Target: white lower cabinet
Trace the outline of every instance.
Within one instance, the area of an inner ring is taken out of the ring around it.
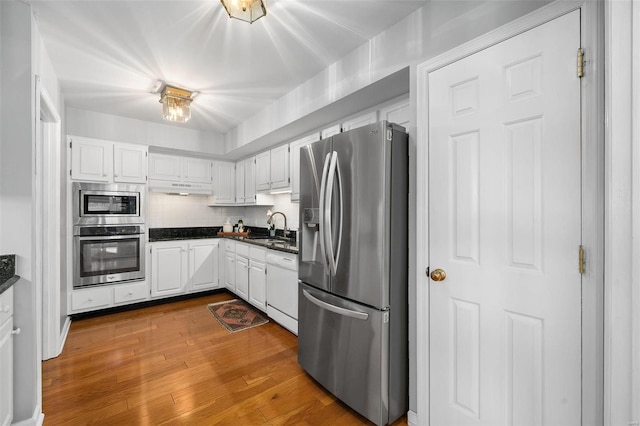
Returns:
[[[219,287],[219,255],[218,251],[219,239],[203,239],[201,240],[183,240],[151,243],[151,296],[155,298],[213,289]]]
[[[189,288],[191,292],[213,289],[219,287],[219,240],[206,240],[189,242]]]
[[[149,299],[149,286],[147,281],[140,282],[131,284],[125,284],[114,287],[114,304],[127,304],[139,302]]]
[[[13,329],[13,287],[11,287],[0,295],[0,425],[4,426],[12,424],[13,416],[13,336],[20,332]]]
[[[267,277],[266,262],[265,264],[266,250],[264,249],[251,247],[250,250],[249,289],[249,302],[264,311],[267,309]]]
[[[226,288],[235,293],[235,242],[231,241],[225,241],[225,249],[224,272],[224,284]]]
[[[71,308],[73,312],[80,312],[105,308],[112,305],[112,290],[111,286],[102,286],[98,287],[74,290],[71,292]]]
[[[188,277],[188,265],[187,242],[183,241],[170,241],[166,242],[156,242],[151,244],[151,297],[162,297],[181,294],[185,293]]]
[[[236,253],[235,266],[235,293],[239,296],[245,300],[248,300],[249,284],[249,262],[248,258]]]

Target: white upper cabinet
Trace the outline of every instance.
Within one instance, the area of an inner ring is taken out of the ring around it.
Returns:
[[[113,178],[114,182],[141,183],[146,183],[147,179],[147,147],[139,145],[114,143],[114,171]]]
[[[182,164],[182,158],[177,156],[162,154],[151,153],[149,157],[149,180],[156,181],[181,182]]]
[[[364,126],[370,124],[377,122],[378,118],[378,111],[373,111],[368,113],[361,116],[356,117],[343,122],[341,127],[343,132]]]
[[[404,100],[399,102],[380,109],[379,113],[380,117],[380,120],[385,120],[391,123],[394,123],[402,126],[408,128],[410,124],[411,113],[410,108],[410,103],[408,98]]]
[[[289,165],[289,144],[283,145],[256,155],[255,172],[255,188],[257,192],[264,192],[273,191],[284,192],[290,188]]]
[[[142,145],[120,143],[110,141],[72,136],[68,136],[71,153],[71,179],[81,181],[142,183],[146,183],[147,173],[147,147]]]
[[[266,151],[259,154],[255,157],[256,161],[255,166],[255,183],[256,191],[266,191],[270,190],[271,186],[271,170],[270,151]]]
[[[320,139],[320,133],[318,132],[295,141],[290,144],[290,165],[291,187],[291,201],[299,201],[300,193],[299,193],[300,163],[300,156],[301,148]]]
[[[271,190],[281,191],[285,191],[290,188],[289,161],[289,145],[288,144],[275,148],[270,151],[270,162]]]
[[[256,204],[256,176],[255,178],[256,161],[255,157],[251,157],[243,161],[244,167],[243,166],[244,176],[243,180],[244,186],[244,204]]]
[[[183,182],[206,183],[212,183],[212,164],[211,160],[202,159],[186,157],[183,157],[182,161],[183,173]]]
[[[245,200],[245,161],[241,161],[236,163],[235,168],[235,204],[244,204]]]
[[[321,133],[321,137],[322,139],[326,139],[341,132],[341,126],[339,123],[328,128],[322,130]]]
[[[212,194],[212,160],[206,159],[177,156],[168,154],[152,153],[149,156],[149,179],[150,189],[154,191],[169,192],[178,192],[202,194]]]
[[[210,199],[209,205],[234,205],[236,200],[235,185],[235,163],[215,161],[213,165],[214,182],[213,195]]]

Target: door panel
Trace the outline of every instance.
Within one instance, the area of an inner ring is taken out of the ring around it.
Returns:
[[[341,183],[334,185],[332,242],[334,254],[340,249],[337,272],[332,281],[332,293],[378,308],[385,308],[389,306],[388,256],[387,247],[388,235],[390,168],[390,143],[385,140],[386,128],[382,122],[363,127],[333,136],[333,148],[337,155],[338,161],[337,165]],[[342,207],[339,198],[340,189],[342,193]],[[340,215],[344,219],[340,227]],[[342,229],[341,241],[338,233]],[[337,247],[339,239],[341,247]]]
[[[319,220],[320,193],[325,161],[331,150],[331,139],[319,141],[301,148],[300,155],[300,227],[299,234],[300,254],[298,258],[298,276],[300,280],[321,289],[330,290],[330,280],[328,264],[321,250],[321,242],[323,227]]]
[[[581,276],[576,265],[581,236],[580,80],[576,76],[576,52],[580,44],[580,16],[578,10],[429,74],[429,190],[430,268],[446,270],[446,279],[430,282],[430,411],[432,425],[498,424],[531,425],[546,424],[581,424]]]
[[[376,424],[382,425],[388,423],[388,418],[382,418],[383,413],[388,413],[388,380],[389,364],[388,353],[382,349],[388,347],[389,337],[389,322],[384,322],[384,315],[390,315],[388,311],[380,311],[336,297],[301,283],[299,287],[299,313],[298,362],[310,375],[342,401],[364,415]],[[353,313],[362,317],[356,318],[349,316]],[[344,315],[335,311],[344,310]]]

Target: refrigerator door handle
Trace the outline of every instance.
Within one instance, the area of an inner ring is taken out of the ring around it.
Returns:
[[[320,237],[320,245],[322,261],[325,269],[325,271],[328,263],[326,245],[325,216],[326,201],[325,196],[328,173],[331,153],[328,153],[325,158],[323,168],[319,197],[319,211]]]
[[[369,315],[368,313],[356,311],[340,307],[323,301],[318,299],[312,295],[306,290],[302,290],[304,297],[312,303],[321,308],[340,315],[345,316],[356,319],[366,321]]]
[[[327,221],[326,232],[328,257],[331,274],[335,276],[337,272],[337,268],[339,260],[342,235],[343,211],[343,202],[342,183],[340,171],[338,165],[338,153],[333,151],[328,174],[327,189],[327,193],[326,198],[329,205],[325,204],[325,220]],[[331,213],[333,209],[333,187],[337,173],[339,206],[338,237],[335,255],[333,249],[333,240],[332,236],[333,228],[333,223]]]

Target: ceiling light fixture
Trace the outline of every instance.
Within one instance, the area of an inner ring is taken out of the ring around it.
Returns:
[[[192,96],[193,92],[183,89],[167,85],[165,85],[161,93],[160,103],[162,103],[163,118],[166,120],[178,122],[187,122],[191,117],[190,105],[193,99]]]
[[[247,22],[252,23],[267,14],[264,0],[220,0],[230,18],[235,18]]]

